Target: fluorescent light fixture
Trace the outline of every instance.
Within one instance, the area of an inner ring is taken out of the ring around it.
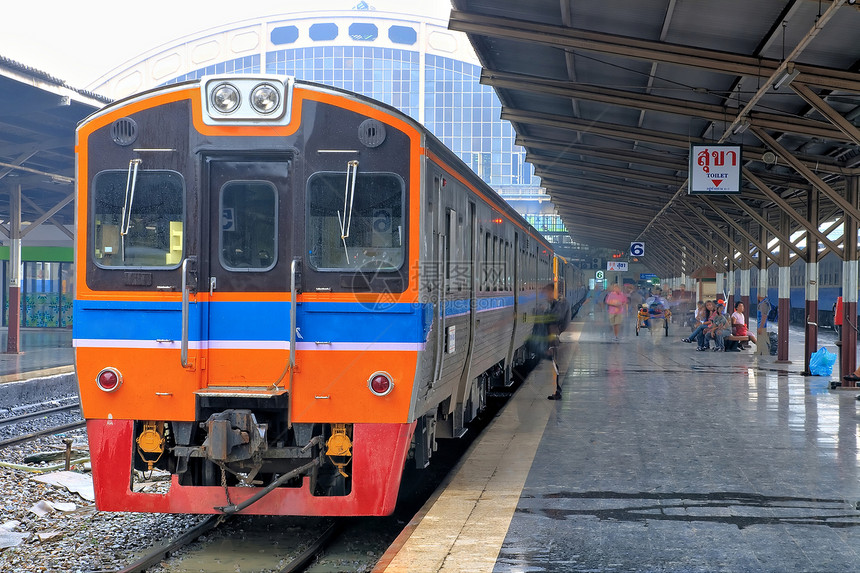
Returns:
[[[799,70],[795,69],[789,72],[786,68],[774,82],[771,87],[775,90],[779,90],[782,85],[787,83],[790,84],[799,74]]]
[[[750,127],[751,123],[748,119],[744,118],[733,130],[733,134],[742,134]]]

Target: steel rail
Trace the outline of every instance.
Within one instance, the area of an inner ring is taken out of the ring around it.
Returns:
[[[71,404],[69,405],[57,407],[30,413],[22,414],[10,417],[0,418],[0,425],[6,425],[17,422],[35,418],[45,415],[48,415],[53,413],[75,409],[80,409],[80,404]]]
[[[11,446],[37,439],[44,436],[76,429],[80,428],[85,426],[86,422],[82,420],[82,421],[49,428],[41,431],[0,441],[0,448]]]
[[[344,526],[343,520],[338,520],[328,527],[315,542],[310,545],[307,549],[294,559],[287,564],[284,568],[280,569],[278,573],[298,573],[306,570],[311,561],[315,558],[329,546],[334,538],[340,534]]]
[[[201,536],[218,526],[228,518],[228,516],[218,515],[212,515],[202,522],[188,531],[166,546],[153,550],[125,568],[118,570],[118,573],[139,573],[144,571],[168,557],[177,550],[188,545],[196,540]]]

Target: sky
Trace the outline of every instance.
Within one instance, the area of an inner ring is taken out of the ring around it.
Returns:
[[[36,2],[25,0],[5,0],[2,9],[2,31],[0,35],[0,55],[49,74],[77,88],[85,88],[105,74],[142,54],[179,38],[222,25],[265,16],[309,9],[350,9],[362,0],[284,0],[260,3],[234,0],[147,0],[143,2],[128,2],[120,0],[40,0]],[[364,0],[378,11],[423,12],[446,18],[450,11],[450,0]]]

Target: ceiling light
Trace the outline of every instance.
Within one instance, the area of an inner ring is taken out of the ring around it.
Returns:
[[[795,69],[789,72],[789,70],[787,69],[781,72],[780,76],[776,79],[772,85],[773,90],[779,90],[782,85],[786,83],[790,84],[799,74],[799,70]]]

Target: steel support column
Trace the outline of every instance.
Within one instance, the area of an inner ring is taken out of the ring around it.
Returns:
[[[806,274],[805,297],[805,325],[804,348],[804,364],[803,375],[810,375],[809,366],[810,356],[817,350],[818,338],[818,302],[819,298],[818,287],[818,240],[812,232],[807,230],[806,235]],[[807,216],[808,224],[807,229],[811,227],[817,228],[819,219],[819,195],[817,190],[812,189],[807,192]]]
[[[734,265],[730,259],[727,283],[727,299],[726,297],[727,310],[733,311],[736,297],[735,292],[735,276]]]
[[[20,336],[20,309],[21,259],[21,198],[22,190],[20,184],[14,184],[10,190],[10,248],[8,274],[8,329],[6,354],[16,354],[20,352],[19,340]]]
[[[759,250],[758,265],[757,299],[768,297],[768,286],[767,257],[765,252]],[[765,345],[769,343],[769,335],[766,327],[767,321],[767,317],[763,315],[757,325],[757,340],[763,341]],[[767,244],[767,232],[764,226],[759,225],[760,237],[760,243]],[[763,210],[762,217],[767,220],[767,213]]]
[[[736,266],[735,261],[735,256],[736,250],[730,243],[729,250],[729,255],[727,261],[727,281],[726,304],[727,313],[730,314],[734,311],[734,304],[736,299],[735,290],[735,270]],[[734,227],[728,229],[730,238],[734,241],[736,233]]]
[[[846,213],[844,224],[844,249],[842,294],[843,303],[842,354],[842,374],[854,373],[856,366],[858,278],[858,247],[856,239],[858,230],[858,220],[853,215]],[[852,206],[856,206],[860,192],[860,178],[856,176],[846,176],[846,189],[847,199]],[[842,385],[856,387],[856,381],[846,381]]]
[[[790,363],[788,355],[789,349],[790,299],[790,261],[789,248],[784,244],[780,244],[778,274],[778,346],[777,363]],[[780,212],[780,220],[779,229],[784,236],[790,235],[789,220],[787,213]]]

